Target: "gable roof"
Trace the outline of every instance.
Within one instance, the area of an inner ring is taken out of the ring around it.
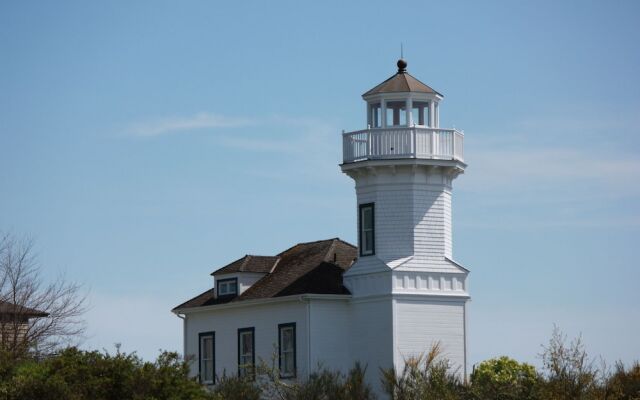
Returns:
[[[280,257],[274,256],[267,256],[245,255],[245,256],[211,273],[213,276],[217,275],[240,272],[269,273],[278,261]]]
[[[274,267],[248,289],[239,296],[231,299],[220,299],[215,297],[215,290],[211,289],[174,308],[173,310],[248,300],[278,297],[299,294],[349,294],[348,290],[342,285],[342,273],[350,267],[357,257],[357,248],[352,245],[337,238],[297,244],[271,258],[276,259]],[[216,275],[232,265],[236,268],[245,261],[246,256],[213,273]]]
[[[16,315],[25,317],[29,318],[40,317],[45,317],[49,315],[49,314],[38,310],[23,306],[11,303],[6,301],[0,300],[0,315]]]

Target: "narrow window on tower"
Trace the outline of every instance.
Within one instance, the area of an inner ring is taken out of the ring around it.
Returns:
[[[360,205],[359,210],[359,241],[360,255],[363,256],[375,254],[375,245],[374,222],[374,203],[369,203]]]

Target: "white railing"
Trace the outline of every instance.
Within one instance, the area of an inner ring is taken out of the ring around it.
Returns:
[[[365,160],[380,159],[412,158],[429,159],[454,160],[463,161],[463,144],[464,134],[454,129],[446,129],[419,127],[391,127],[387,128],[376,128],[343,133],[343,163]]]

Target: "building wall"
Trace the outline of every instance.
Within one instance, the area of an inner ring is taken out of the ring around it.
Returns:
[[[388,368],[393,366],[393,323],[392,302],[391,298],[387,296],[369,299],[352,300],[350,313],[351,329],[351,341],[350,345],[351,351],[350,367],[358,361],[367,366],[366,379],[379,396],[382,392],[380,380],[380,367]]]
[[[452,258],[451,202],[451,179],[444,171],[423,166],[415,168],[404,166],[393,168],[377,168],[357,176],[356,183],[357,205],[375,202],[375,249],[376,257],[393,268],[411,255],[420,260],[440,262],[444,257]]]
[[[451,258],[452,254],[451,209],[451,193],[447,186],[443,185],[441,181],[446,178],[439,174],[431,174],[429,178],[430,184],[413,189],[414,203],[413,215],[414,219],[413,235],[414,239],[414,250],[416,257],[428,260],[440,260],[443,256]]]
[[[319,364],[332,370],[348,371],[353,365],[351,357],[351,317],[349,300],[324,300],[312,299],[309,304],[310,326],[309,326],[311,346],[310,351],[310,368],[312,372]]]
[[[185,316],[185,355],[193,359],[190,365],[192,376],[196,376],[198,372],[198,334],[202,332],[215,331],[215,372],[219,377],[224,373],[235,375],[238,369],[237,354],[238,347],[237,336],[237,330],[241,328],[255,327],[255,340],[256,364],[260,358],[269,363],[273,354],[275,354],[278,341],[278,324],[296,322],[296,360],[298,376],[306,376],[308,361],[307,304],[296,298],[289,302],[258,305],[247,307],[238,307],[191,313]]]
[[[466,375],[465,364],[466,356],[465,319],[465,299],[454,300],[439,299],[434,296],[395,296],[394,303],[394,362],[397,368],[402,368],[405,359],[429,352],[432,346],[439,342],[441,347],[442,356],[447,358],[451,363],[452,368],[458,372],[462,378]]]

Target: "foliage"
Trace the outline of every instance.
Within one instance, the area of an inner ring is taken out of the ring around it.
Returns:
[[[535,391],[538,380],[538,375],[534,367],[525,363],[520,363],[510,358],[503,356],[503,357],[492,359],[482,362],[476,366],[471,376],[471,392],[474,397],[478,399],[511,400],[518,400],[535,399]]]
[[[622,363],[618,362],[614,373],[610,377],[608,381],[608,385],[613,398],[624,400],[640,400],[640,363],[637,361],[627,370]]]
[[[224,375],[217,378],[215,387],[213,391],[214,399],[219,400],[259,400],[261,397],[261,390],[252,379],[246,377],[230,376]]]
[[[145,362],[135,354],[83,351],[72,347],[42,359],[31,357],[16,358],[0,350],[0,400],[51,400],[55,399],[82,400],[109,400],[113,399],[150,400],[252,400],[267,399],[290,400],[368,400],[376,398],[365,380],[367,369],[358,364],[346,373],[333,371],[320,366],[306,379],[282,379],[277,366],[277,355],[273,356],[270,366],[262,361],[258,367],[256,379],[227,376],[218,377],[216,386],[209,390],[190,377],[188,364],[175,353],[164,352],[153,362]],[[593,400],[640,400],[640,363],[636,362],[627,368],[619,362],[611,373],[603,366],[596,368],[579,338],[568,343],[565,336],[556,329],[541,356],[543,368],[539,374],[532,366],[504,357],[488,360],[477,365],[468,384],[461,382],[461,374],[450,368],[448,360],[441,355],[440,345],[436,345],[425,355],[407,359],[401,371],[389,369],[381,371],[383,389],[393,400],[550,400],[574,399]]]
[[[400,375],[394,368],[382,369],[382,382],[385,393],[389,394],[393,400],[411,400],[428,399],[451,400],[463,398],[465,390],[456,372],[450,370],[448,359],[441,357],[441,345],[437,342],[426,355],[421,355],[407,359]]]
[[[365,378],[366,368],[363,368],[358,362],[346,375],[340,372],[329,371],[325,368],[311,374],[308,381],[298,384],[289,389],[284,399],[288,400],[369,400],[374,398],[371,388],[365,383]]]
[[[365,381],[366,369],[359,362],[345,374],[338,371],[331,371],[319,365],[316,371],[311,373],[308,380],[298,381],[283,379],[277,364],[277,353],[273,353],[270,365],[262,360],[258,367],[258,372],[261,377],[260,386],[264,398],[284,400],[370,400],[375,399],[372,389]]]
[[[95,351],[84,351],[73,348],[69,348],[44,360],[24,359],[17,362],[10,358],[12,365],[3,365],[1,369],[3,374],[0,378],[0,399],[5,400],[31,399],[50,400],[65,399],[74,400],[141,399],[201,400],[213,398],[211,394],[207,393],[199,383],[188,377],[188,365],[175,353],[163,352],[154,363],[144,362],[134,354],[119,353],[112,355]]]
[[[606,398],[607,387],[606,380],[606,371],[604,366],[600,370],[596,368],[594,362],[587,354],[581,336],[568,343],[566,336],[555,326],[552,335],[547,346],[543,347],[543,352],[541,356],[546,377],[541,388],[543,398],[551,398],[561,400],[597,399]]]

